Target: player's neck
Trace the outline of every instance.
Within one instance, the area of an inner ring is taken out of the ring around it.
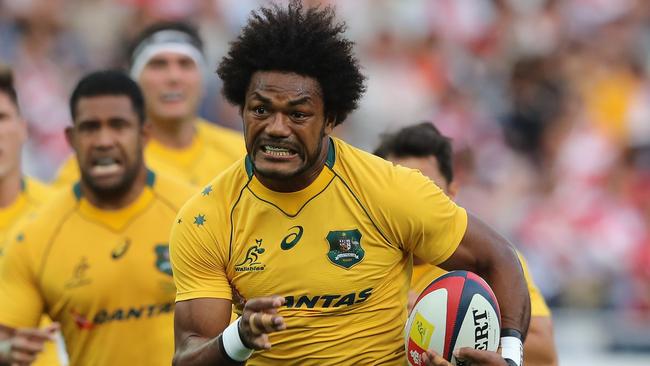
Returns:
[[[125,208],[137,200],[144,190],[147,183],[147,169],[143,164],[130,187],[125,192],[115,195],[111,195],[99,194],[91,189],[82,181],[81,185],[83,196],[94,206],[103,210],[117,210]]]
[[[21,184],[22,176],[20,169],[16,169],[1,177],[0,178],[0,208],[4,208],[10,206],[18,197],[22,189],[22,182]]]
[[[196,116],[191,116],[184,119],[165,120],[163,119],[152,119],[152,137],[164,146],[177,149],[181,149],[190,146],[196,133],[196,125],[195,127]]]

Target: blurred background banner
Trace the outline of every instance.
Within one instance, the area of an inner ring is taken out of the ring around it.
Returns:
[[[428,119],[453,140],[457,178],[462,188],[457,200],[506,235],[528,258],[534,278],[554,311],[561,365],[597,365],[601,362],[650,364],[650,219],[650,0],[332,0],[320,2],[336,5],[339,18],[345,21],[367,78],[368,90],[358,110],[334,133],[362,149],[373,150],[382,133]],[[62,129],[70,123],[67,100],[72,87],[83,73],[99,68],[126,66],[127,43],[139,31],[156,20],[187,19],[198,25],[205,40],[209,69],[213,70],[251,11],[266,0],[4,0],[0,2],[0,61],[13,66],[23,114],[28,120],[31,136],[24,153],[25,172],[49,181],[69,152]],[[238,112],[220,96],[220,82],[216,74],[209,74],[201,115],[233,129],[242,129]]]

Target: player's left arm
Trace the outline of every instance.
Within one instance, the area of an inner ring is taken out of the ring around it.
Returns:
[[[530,299],[524,274],[515,250],[508,241],[480,220],[471,214],[467,212],[467,224],[464,236],[453,254],[438,266],[446,270],[454,270],[458,269],[471,271],[476,273],[487,281],[493,290],[499,303],[501,314],[502,328],[516,337],[518,332],[523,343],[527,333],[530,320]],[[504,358],[519,357],[510,353],[510,349],[506,346],[504,350]],[[520,360],[514,360],[517,365],[521,364]]]

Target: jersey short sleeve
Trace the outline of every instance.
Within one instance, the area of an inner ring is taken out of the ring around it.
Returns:
[[[227,243],[223,243],[222,232],[228,230],[224,220],[219,219],[213,210],[206,210],[208,205],[201,201],[204,197],[197,195],[188,202],[181,210],[172,229],[170,241],[170,258],[177,291],[176,302],[199,298],[215,298],[232,299],[232,291],[226,274],[227,262]]]
[[[34,327],[38,325],[44,306],[44,302],[39,290],[37,282],[37,273],[35,269],[35,256],[32,250],[29,235],[24,235],[22,230],[19,226],[16,231],[10,234],[10,239],[0,258],[0,299],[4,299],[0,303],[0,324],[13,328],[24,327]]]
[[[528,266],[526,261],[520,253],[518,253],[519,258],[521,263],[525,278],[527,282],[531,303],[531,316],[548,317],[551,315],[550,310],[543,297],[540,291],[536,285],[529,271]]]
[[[467,212],[449,199],[447,195],[432,182],[417,171],[399,167],[395,168],[392,193],[385,195],[387,201],[381,213],[392,237],[407,251],[432,264],[438,264],[449,258],[457,248],[465,233],[467,225]]]

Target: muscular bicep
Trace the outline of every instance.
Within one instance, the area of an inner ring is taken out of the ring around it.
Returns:
[[[176,302],[174,328],[176,350],[180,349],[194,338],[203,339],[203,340],[213,338],[219,335],[228,325],[230,321],[232,305],[231,300],[212,298],[201,298],[184,301]]]
[[[512,261],[516,256],[514,249],[504,238],[472,214],[468,213],[468,221],[465,233],[460,243],[453,254],[445,261],[438,266],[446,270],[463,269],[478,273],[483,271],[493,260],[501,260]]]

